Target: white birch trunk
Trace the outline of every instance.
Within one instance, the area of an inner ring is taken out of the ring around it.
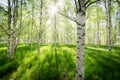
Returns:
[[[76,54],[76,80],[84,80],[84,51],[85,37],[85,5],[84,7],[85,3],[85,0],[78,0],[78,4],[80,5],[76,6],[76,8],[77,12],[76,10],[77,16],[76,15],[77,19],[77,42],[76,49],[77,47],[76,51],[77,49]]]
[[[84,51],[85,37],[85,9],[84,12],[78,12],[77,15],[77,22],[78,20],[77,29],[77,47],[76,60],[77,58],[76,67],[76,76],[77,80],[84,80]]]
[[[38,55],[40,55],[40,46],[41,42],[40,37],[41,39],[41,33],[42,21],[42,12],[43,4],[42,0],[40,0],[40,25],[38,33]]]
[[[11,6],[10,0],[8,0],[8,37],[7,48],[8,58],[12,59],[12,52],[11,39],[11,8],[10,4]]]
[[[111,20],[111,12],[110,14],[111,10],[110,12],[111,3],[110,0],[105,0],[105,4],[106,12],[106,21],[107,25],[106,23],[107,33],[107,42],[109,51],[111,51],[112,47],[111,41],[112,43],[111,38],[111,33],[112,29]]]

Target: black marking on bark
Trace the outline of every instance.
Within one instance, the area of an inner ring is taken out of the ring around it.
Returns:
[[[79,36],[78,39],[82,39],[83,38]]]
[[[80,79],[82,76],[80,73],[79,75]]]
[[[77,35],[80,35],[80,33],[77,33]]]
[[[85,23],[80,26],[84,27],[85,25]]]
[[[85,15],[85,11],[82,11],[82,15]]]
[[[77,72],[79,71],[75,70],[76,73],[79,73]]]
[[[76,28],[79,30],[82,30],[82,28],[80,27]]]
[[[84,43],[80,44],[83,45],[84,45]]]
[[[85,33],[83,33],[82,36],[85,36]]]
[[[81,57],[77,56],[78,59],[81,59],[79,58]]]
[[[82,13],[82,15],[85,15],[85,9],[81,7],[83,6],[81,5],[78,10],[77,12],[80,13]]]
[[[76,48],[79,49],[81,48]]]
[[[76,42],[79,43],[79,41]]]
[[[77,70],[74,71],[77,73],[79,78],[81,79],[82,78],[82,74],[79,74]]]

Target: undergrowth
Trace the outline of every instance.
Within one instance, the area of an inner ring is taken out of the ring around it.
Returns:
[[[75,77],[76,54],[76,50],[75,45],[59,45],[58,43],[56,48],[55,46],[50,44],[41,46],[41,52],[39,56],[37,53],[37,45],[35,44],[33,44],[32,49],[31,51],[30,45],[22,44],[21,43],[14,54],[14,58],[11,60],[7,58],[6,49],[6,47],[3,43],[0,47],[0,79],[3,80],[11,80],[9,79],[16,80],[76,80]],[[113,52],[109,52],[106,47],[107,46],[99,46],[101,47],[93,46],[88,46],[88,44],[85,48],[85,80],[119,80],[120,72],[120,67],[119,69],[120,63],[120,48],[119,46],[115,46],[112,51]]]

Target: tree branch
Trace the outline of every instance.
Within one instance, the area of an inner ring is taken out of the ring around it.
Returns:
[[[85,5],[86,7],[86,9],[91,5],[101,0],[97,0],[89,3],[86,3],[89,5]]]
[[[91,1],[89,0],[88,0],[85,4],[84,6],[85,6]]]
[[[73,18],[62,13],[59,12],[57,13],[67,18],[68,19],[72,20],[74,22],[78,23],[76,19],[73,19]]]
[[[5,10],[4,7],[0,6],[0,10],[8,14],[8,11]]]
[[[78,7],[77,2],[78,1],[74,0],[76,8],[76,11],[78,11]]]
[[[116,0],[119,5],[120,7],[120,1],[118,0]]]
[[[78,24],[79,25],[81,25],[77,20],[73,18],[62,13],[58,12],[58,14],[63,16],[68,19]]]
[[[81,8],[81,5],[80,0],[78,0],[79,8]]]
[[[2,25],[0,25],[0,27],[4,33],[5,32],[8,36],[9,35],[5,29],[4,29]]]

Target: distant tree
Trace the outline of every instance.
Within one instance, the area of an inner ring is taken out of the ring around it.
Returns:
[[[12,60],[12,50],[11,47],[12,49],[12,45],[11,42],[12,42],[11,39],[12,35],[11,37],[11,17],[12,19],[11,10],[11,2],[12,1],[8,0],[8,31],[7,29],[8,37],[8,43],[7,47],[8,45],[7,50],[8,54],[8,58],[11,58]]]
[[[18,11],[19,1],[17,0],[12,0],[14,1],[8,0],[7,2],[8,4],[8,8],[7,6],[8,10],[7,11],[3,10],[6,12],[8,18],[7,21],[8,21],[7,26],[7,31],[2,25],[0,26],[3,31],[5,32],[8,38],[7,41],[7,48],[8,58],[12,59],[13,58],[13,54],[15,51],[17,47],[17,43],[18,45],[17,41],[17,37],[21,30],[18,26]]]
[[[38,55],[40,55],[40,51],[41,39],[42,33],[41,35],[42,23],[43,16],[42,18],[43,14],[43,0],[40,0],[40,25],[38,29]]]
[[[116,0],[119,5],[120,7],[120,0]]]
[[[96,20],[97,24],[97,30],[98,28],[97,33],[97,40],[99,47],[101,43],[100,36],[100,25],[99,16],[100,18],[99,13],[99,5],[97,1],[96,6],[96,11],[97,15],[96,13],[97,17],[96,15],[97,19],[97,22]]]
[[[12,53],[14,53],[16,49],[17,45],[17,40],[16,31],[17,27],[18,15],[18,0],[13,0],[13,30],[15,30],[13,34],[12,35]]]
[[[105,4],[106,14],[106,21],[107,35],[107,42],[109,51],[111,51],[112,47],[112,38],[111,34],[112,30],[111,17],[111,0],[105,0]]]

